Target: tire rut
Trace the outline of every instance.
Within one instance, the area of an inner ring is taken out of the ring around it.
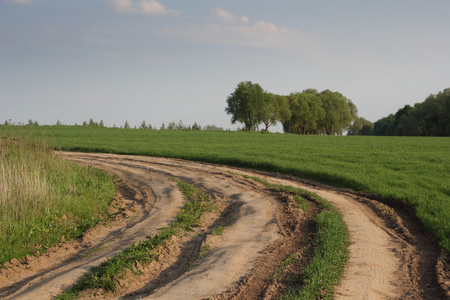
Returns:
[[[314,237],[313,212],[309,218],[293,212],[292,203],[288,196],[268,190],[262,184],[240,175],[257,176],[271,183],[289,185],[313,192],[330,202],[341,212],[350,232],[350,258],[340,284],[336,288],[335,299],[444,299],[445,295],[438,283],[436,272],[439,250],[435,242],[425,236],[422,229],[392,207],[380,207],[378,202],[363,195],[310,183],[292,177],[195,162],[159,158],[104,154],[60,153],[64,157],[73,161],[97,167],[117,175],[131,188],[126,196],[137,198],[134,220],[118,229],[121,234],[109,239],[99,239],[82,253],[101,245],[108,250],[101,249],[92,256],[79,259],[81,251],[70,252],[64,262],[48,267],[43,271],[38,267],[21,278],[11,270],[9,274],[9,285],[0,286],[0,296],[10,299],[50,299],[75,282],[89,269],[130,244],[144,239],[173,220],[184,201],[180,191],[168,177],[174,177],[196,186],[208,194],[220,208],[218,214],[208,216],[209,221],[190,236],[186,233],[182,238],[174,237],[162,254],[170,263],[156,262],[144,268],[136,266],[144,275],[139,279],[133,277],[127,282],[120,282],[123,299],[143,298],[148,299],[275,299],[296,280],[289,276],[298,276],[311,257],[313,248],[310,240]],[[286,256],[293,253],[299,258],[295,268],[280,277],[271,275]],[[117,298],[117,295],[97,291],[92,294],[84,294],[81,298]],[[206,243],[210,249],[206,256],[197,261],[200,249]],[[222,235],[211,235],[212,230],[223,224],[227,225]],[[448,273],[448,264],[443,262],[442,273]],[[385,210],[389,211],[389,215],[382,215]]]

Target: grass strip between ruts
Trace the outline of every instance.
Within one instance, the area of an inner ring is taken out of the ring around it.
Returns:
[[[338,211],[324,200],[314,194],[309,195],[322,205],[322,211],[316,216],[315,220],[317,225],[318,235],[316,242],[316,247],[313,258],[308,266],[303,271],[302,279],[303,285],[298,288],[290,290],[282,299],[332,299],[334,292],[334,286],[338,284],[340,278],[343,272],[344,267],[348,259],[348,230]]]
[[[303,271],[300,279],[301,285],[288,291],[281,299],[287,300],[296,299],[333,299],[334,287],[338,282],[343,272],[344,267],[348,259],[349,233],[340,213],[328,202],[314,193],[290,186],[271,184],[261,178],[242,175],[243,177],[250,178],[263,184],[268,188],[272,188],[292,194],[303,210],[307,213],[307,206],[305,198],[309,199],[318,203],[321,210],[315,217],[318,235],[315,241],[315,249],[313,257],[310,263]]]
[[[125,270],[133,270],[133,266],[137,262],[144,266],[158,258],[158,254],[155,249],[160,245],[164,245],[173,235],[177,235],[182,231],[189,231],[200,225],[202,214],[212,209],[209,197],[204,193],[193,186],[174,178],[169,179],[176,181],[180,189],[188,201],[177,216],[175,221],[162,229],[158,234],[139,243],[131,245],[113,257],[93,268],[87,273],[75,284],[62,294],[55,298],[59,300],[66,299],[74,299],[80,293],[85,290],[97,288],[102,288],[108,291],[115,292],[117,277],[121,277]]]

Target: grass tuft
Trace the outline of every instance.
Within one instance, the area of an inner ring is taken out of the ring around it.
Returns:
[[[215,235],[222,235],[223,232],[226,227],[221,225],[218,226],[218,227],[213,230],[212,229],[212,234]]]

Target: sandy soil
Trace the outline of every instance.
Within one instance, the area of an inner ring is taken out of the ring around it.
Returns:
[[[160,158],[77,153],[59,153],[68,159],[100,168],[119,176],[122,198],[117,200],[124,209],[114,220],[90,230],[79,239],[68,243],[64,241],[42,257],[28,257],[22,261],[14,260],[6,264],[7,269],[0,270],[0,297],[7,299],[51,299],[74,283],[87,271],[130,244],[154,235],[158,229],[172,221],[184,203],[183,196],[169,176],[178,178],[198,187],[211,196],[217,209],[203,217],[201,224],[195,231],[172,239],[166,247],[158,249],[159,259],[147,266],[135,265],[141,276],[129,271],[123,278],[117,278],[120,289],[114,294],[99,290],[81,294],[80,299],[138,299],[273,299],[295,284],[295,279],[312,255],[315,230],[313,218],[318,209],[313,202],[308,203],[311,210],[306,214],[297,208],[291,196],[266,188],[261,184],[237,174],[261,177],[272,183],[296,186],[316,193],[327,200],[340,210],[349,229],[351,238],[350,258],[342,279],[335,292],[335,299],[444,299],[449,296],[449,255],[442,252],[423,230],[407,207],[367,195],[363,195],[319,185],[292,177],[207,164]],[[276,273],[282,261],[293,253],[297,259],[291,269]],[[221,235],[211,234],[219,225],[226,227]],[[209,247],[206,256],[199,258],[200,248]]]

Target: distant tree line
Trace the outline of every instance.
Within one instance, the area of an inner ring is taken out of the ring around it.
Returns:
[[[213,125],[207,125],[203,127],[195,121],[193,125],[185,125],[181,119],[178,123],[174,121],[169,122],[167,127],[163,122],[159,130],[173,130],[196,131],[200,130],[209,131],[224,131],[224,128]],[[22,123],[15,123],[10,119],[4,122],[3,126],[39,126],[39,122],[29,119],[28,124]],[[102,119],[100,122],[95,121],[91,118],[88,122],[84,121],[81,126],[84,127],[107,128]],[[134,129],[144,129],[153,130],[158,129],[148,123],[144,120],[139,127],[134,126]],[[126,120],[123,126],[120,126],[120,128],[127,129],[131,129],[130,123]],[[58,119],[56,123],[51,126],[71,126],[69,125],[63,125]],[[113,128],[118,128],[114,123]],[[76,124],[73,126],[79,126],[81,125]],[[226,130],[229,131],[229,129]]]
[[[373,124],[362,118],[356,122],[349,132],[349,134],[358,135],[396,136],[450,136],[450,87],[435,95],[432,94],[426,98],[424,102],[415,104],[414,106],[406,105],[395,113],[380,119]]]
[[[252,131],[257,131],[262,123],[265,127],[261,130],[267,131],[271,125],[281,122],[284,132],[304,135],[315,134],[342,135],[344,131],[349,130],[354,122],[358,119],[356,106],[348,99],[340,93],[327,90],[320,92],[314,89],[307,89],[302,92],[292,93],[286,96],[273,94],[263,90],[259,84],[248,81],[244,81],[239,83],[233,93],[228,96],[225,111],[231,115],[231,120],[232,124],[239,122],[243,124],[245,130]]]
[[[224,129],[215,125],[207,125],[203,127],[196,122],[191,126],[189,125],[184,125],[183,121],[181,119],[177,124],[173,121],[169,123],[168,122],[167,128],[163,122],[162,127],[161,125],[160,130],[181,130],[190,131],[188,130],[195,131],[203,130],[206,131],[223,131]]]

